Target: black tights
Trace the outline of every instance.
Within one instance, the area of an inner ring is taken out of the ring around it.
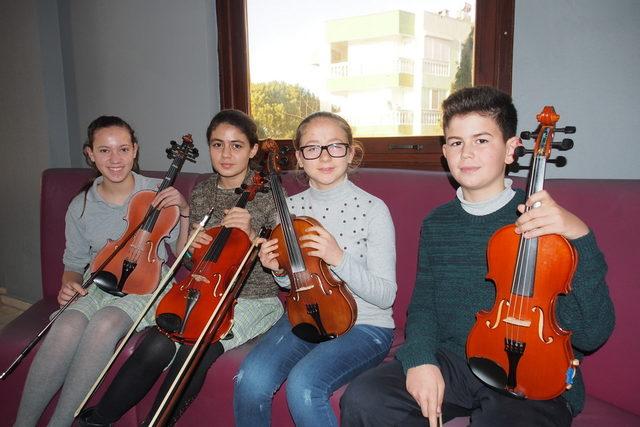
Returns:
[[[107,424],[115,422],[147,394],[163,371],[175,356],[163,383],[159,391],[150,414],[153,414],[163,399],[167,391],[183,364],[192,346],[181,345],[176,355],[176,346],[173,341],[161,333],[154,326],[146,335],[141,343],[122,367],[114,380],[96,407],[91,417],[91,421]],[[201,390],[209,368],[224,351],[220,342],[210,345],[204,356],[174,409],[171,418],[171,424],[175,423]]]

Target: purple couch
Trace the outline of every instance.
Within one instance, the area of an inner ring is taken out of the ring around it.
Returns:
[[[585,411],[575,419],[575,426],[640,426],[640,400],[637,396],[640,385],[640,369],[634,365],[640,358],[640,341],[633,331],[640,299],[640,276],[636,269],[633,245],[640,240],[640,230],[635,224],[640,215],[640,181],[624,180],[548,180],[547,187],[561,203],[586,221],[595,232],[609,266],[607,279],[616,310],[616,328],[611,338],[601,349],[584,360],[582,366],[588,393]],[[376,169],[362,169],[352,178],[356,184],[384,200],[389,207],[393,216],[397,235],[397,267],[398,293],[394,309],[397,330],[392,354],[402,342],[406,311],[412,290],[416,267],[419,227],[424,216],[433,208],[452,198],[454,191],[445,173]],[[48,315],[56,308],[55,300],[63,267],[61,261],[64,244],[64,216],[68,202],[90,176],[90,171],[83,169],[51,169],[43,172],[41,202],[41,257],[43,298],[0,332],[0,369],[4,369],[46,323]],[[209,373],[203,391],[180,421],[179,426],[201,425],[204,420],[210,420],[212,425],[233,426],[232,395],[232,381],[240,363],[254,343],[247,344],[222,356]],[[35,349],[10,377],[0,384],[0,425],[11,425],[15,417],[24,381]],[[281,389],[274,399],[273,426],[293,425],[286,405],[285,394]],[[141,422],[153,401],[148,395],[140,404],[128,412],[117,425],[134,426]],[[187,196],[196,183],[205,178],[205,174],[182,173],[175,185]],[[134,347],[133,341],[107,377],[108,383]],[[291,194],[297,193],[301,186],[289,176],[285,176],[285,185]],[[337,412],[341,389],[332,398],[332,404]],[[447,425],[466,425],[465,419],[456,419]],[[42,426],[51,413],[51,404],[41,421]],[[156,172],[148,175],[162,176]]]

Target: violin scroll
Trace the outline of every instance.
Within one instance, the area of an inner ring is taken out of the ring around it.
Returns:
[[[537,129],[533,131],[522,131],[519,137],[523,140],[535,139],[535,144],[533,149],[527,149],[523,146],[517,147],[514,152],[514,157],[522,157],[528,154],[534,154],[538,156],[545,156],[546,162],[555,164],[558,168],[566,165],[568,160],[563,156],[559,156],[554,159],[549,159],[552,148],[561,151],[566,151],[572,149],[574,145],[573,139],[565,138],[560,141],[553,141],[555,133],[573,134],[577,129],[573,126],[567,126],[560,128],[554,127],[560,118],[552,106],[545,106],[541,112],[536,117],[539,122]],[[530,168],[514,163],[510,169],[515,172],[521,170]]]
[[[166,154],[169,159],[182,158],[185,160],[195,163],[196,159],[199,155],[198,149],[194,147],[192,135],[190,134],[186,134],[182,136],[182,144],[178,146],[177,142],[173,140],[170,143],[170,147],[166,149]]]

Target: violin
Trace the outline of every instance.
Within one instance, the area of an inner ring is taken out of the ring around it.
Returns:
[[[278,175],[282,167],[282,163],[286,163],[286,153],[277,153],[277,143],[272,140],[266,140],[265,145],[270,150],[269,159],[270,186],[280,222],[271,233],[270,239],[278,239],[279,247],[285,249],[278,252],[277,260],[281,268],[285,270],[291,282],[291,289],[286,299],[287,314],[294,334],[305,341],[317,343],[332,339],[345,333],[354,325],[357,315],[357,307],[354,299],[344,282],[335,278],[326,263],[320,258],[308,254],[312,249],[300,247],[299,237],[309,233],[307,229],[313,226],[322,226],[317,220],[306,216],[292,216],[288,210],[285,197]]]
[[[208,245],[195,249],[191,259],[195,267],[187,278],[174,285],[162,299],[156,310],[156,322],[159,328],[173,340],[181,343],[192,344],[197,340],[212,313],[223,297],[231,280],[238,270],[241,262],[253,244],[245,232],[237,228],[218,226],[204,231],[214,239]],[[243,209],[249,201],[253,200],[257,192],[264,191],[264,179],[260,173],[254,173],[251,184],[240,189],[241,194],[235,206]],[[233,321],[233,310],[229,309],[225,314],[212,341],[220,340],[230,331]]]
[[[159,283],[162,261],[157,256],[158,244],[167,237],[179,220],[179,207],[171,206],[164,209],[157,209],[151,204],[157,193],[151,190],[144,190],[134,194],[129,203],[126,219],[128,226],[119,240],[109,240],[96,256],[91,265],[91,271],[96,273],[94,283],[104,291],[120,297],[129,294],[150,294]],[[158,189],[159,192],[172,185],[186,160],[194,162],[199,152],[193,145],[192,135],[188,134],[182,137],[182,143],[179,147],[175,141],[171,141],[171,147],[166,149],[167,157],[174,160]],[[117,249],[119,253],[99,271],[98,269]]]
[[[515,233],[515,225],[508,225],[496,231],[489,241],[487,251],[488,273],[487,278],[495,283],[496,291],[495,303],[490,311],[480,311],[476,316],[476,322],[469,333],[466,345],[466,352],[470,368],[477,377],[488,385],[516,397],[539,400],[553,399],[571,387],[578,363],[574,358],[571,343],[571,332],[560,327],[556,321],[555,308],[558,295],[570,293],[572,278],[577,266],[577,252],[564,237],[554,234],[531,238],[525,238]],[[522,132],[522,139],[536,138],[533,151],[518,147],[515,155],[533,154],[528,182],[527,198],[542,190],[547,162],[554,162],[563,166],[566,162],[562,156],[550,161],[551,148],[566,150],[573,147],[573,140],[565,139],[561,142],[553,142],[554,132],[575,133],[575,127],[555,128],[559,116],[551,106],[545,106],[541,113],[536,116],[540,124],[535,132]],[[535,205],[526,209],[536,209]]]
[[[188,354],[183,364],[158,407],[148,423],[148,427],[163,426],[167,424],[174,408],[196,370],[210,343],[219,339],[219,331],[227,321],[228,313],[232,311],[241,289],[252,270],[258,256],[258,238],[263,238],[271,231],[263,227],[240,263],[234,275],[230,279],[229,284],[202,329],[197,339]]]

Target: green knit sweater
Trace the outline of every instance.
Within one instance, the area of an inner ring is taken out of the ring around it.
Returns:
[[[525,200],[525,193],[518,189],[511,202],[495,212],[484,216],[473,216],[464,211],[457,198],[435,209],[423,222],[419,248],[419,263],[415,286],[408,312],[406,331],[406,341],[396,356],[402,363],[405,373],[409,368],[425,364],[437,365],[436,354],[439,349],[446,349],[464,358],[467,335],[475,321],[475,314],[479,311],[492,309],[495,297],[495,286],[485,278],[487,274],[486,250],[488,241],[497,228],[514,223],[517,217],[517,205]],[[570,295],[558,297],[557,318],[562,327],[573,332],[572,343],[576,357],[581,360],[585,352],[593,351],[603,344],[612,332],[615,320],[613,308],[605,281],[607,267],[603,255],[598,248],[593,232],[589,232],[586,236],[573,240],[579,259]],[[563,394],[576,415],[582,410],[584,402],[584,385],[579,371],[573,387]]]

